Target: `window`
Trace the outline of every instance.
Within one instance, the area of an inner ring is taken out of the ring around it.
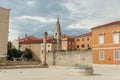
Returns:
[[[47,46],[50,47],[50,45]]]
[[[43,49],[42,52],[43,54]]]
[[[79,48],[79,45],[77,45],[77,48]]]
[[[81,48],[84,48],[86,46],[83,44],[82,43]]]
[[[118,44],[119,42],[119,33],[113,33],[113,42],[114,44]]]
[[[75,40],[78,42],[81,40],[79,39]]]
[[[99,36],[99,44],[104,44],[104,36],[105,35],[101,34]]]
[[[114,60],[119,60],[120,59],[120,55],[119,51],[114,51]]]
[[[87,47],[89,48],[90,46],[88,43]]]
[[[50,52],[50,50],[47,51]]]
[[[104,60],[104,51],[100,51],[99,54],[99,60]]]
[[[84,38],[82,38],[82,41],[84,41]]]
[[[89,38],[87,38],[87,41],[89,41]]]

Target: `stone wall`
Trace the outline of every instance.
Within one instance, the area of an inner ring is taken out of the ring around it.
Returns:
[[[71,66],[75,64],[79,64],[92,65],[92,51],[90,50],[86,50],[88,51],[63,51],[52,53],[54,52],[48,53],[47,53],[46,57],[47,55],[47,62],[49,65],[64,66]]]

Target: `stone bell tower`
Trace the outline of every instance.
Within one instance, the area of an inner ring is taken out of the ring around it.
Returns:
[[[61,28],[59,20],[59,18],[57,18],[56,27],[54,36],[55,40],[56,47],[55,50],[57,51],[61,50]]]

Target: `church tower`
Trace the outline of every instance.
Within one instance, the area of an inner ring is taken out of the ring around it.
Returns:
[[[56,27],[54,36],[56,45],[56,49],[54,50],[58,51],[61,50],[61,28],[59,20],[59,18],[57,18]]]

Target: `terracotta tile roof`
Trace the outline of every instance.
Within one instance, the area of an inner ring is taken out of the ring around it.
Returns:
[[[60,35],[62,36],[62,38],[66,37],[70,38],[74,38],[71,36],[69,36],[65,34]]]
[[[25,40],[32,40],[39,39],[37,38],[32,35],[31,36],[27,36],[23,38],[17,39],[20,41],[18,42],[23,42]]]
[[[115,24],[120,24],[120,21],[116,21],[114,22],[113,22],[102,25],[92,28],[91,29],[91,30],[101,28],[108,27]]]
[[[67,38],[67,40],[74,40],[74,37],[66,35],[67,34],[62,34],[61,37],[62,35],[62,39]]]
[[[43,38],[38,38],[40,39],[29,40],[25,40],[20,43],[22,44],[26,44],[39,43],[43,43]],[[48,36],[47,43],[53,43],[54,38],[51,37],[50,39]]]
[[[82,34],[78,36],[75,37],[80,37],[91,36],[92,34],[92,32],[87,32],[89,33]]]
[[[35,39],[39,39],[33,36],[27,36],[27,39],[31,39],[31,40]]]

